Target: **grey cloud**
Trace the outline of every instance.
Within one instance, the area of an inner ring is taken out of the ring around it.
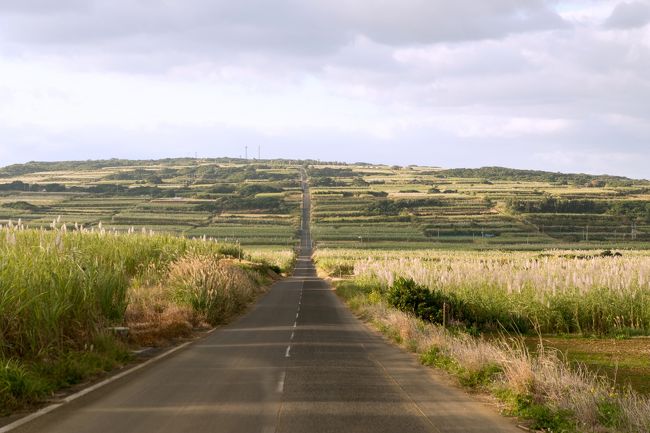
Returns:
[[[295,0],[278,0],[261,2],[256,0],[220,1],[199,0],[168,2],[119,0],[107,1],[23,2],[11,0],[0,9],[28,12],[19,16],[2,14],[0,38],[6,42],[32,44],[81,46],[99,43],[109,51],[112,44],[122,47],[133,41],[132,49],[169,48],[209,55],[219,52],[237,50],[295,52],[305,55],[311,53],[316,54],[336,50],[361,34],[387,45],[427,44],[443,41],[461,41],[503,37],[509,34],[559,28],[567,25],[543,0],[497,0],[477,2],[470,0],[449,1],[443,0],[376,0],[372,1],[316,0],[308,2]],[[54,15],[52,4],[62,5]]]
[[[605,21],[604,26],[610,28],[625,29],[642,27],[650,23],[650,2],[644,1],[635,1],[633,2],[627,2],[619,3],[615,8],[609,18]]]
[[[57,14],[38,13],[26,14],[0,14],[0,43],[9,44],[29,50],[40,50],[50,53],[77,54],[88,51],[109,54],[165,52],[168,56],[176,52],[197,57],[227,57],[239,52],[287,53],[301,56],[316,55],[335,50],[351,38],[328,13],[303,3],[283,0],[265,2],[242,0],[236,2],[199,0],[168,2],[120,0],[109,1],[89,0],[90,7],[69,8]]]
[[[384,53],[382,47],[370,43],[357,47],[351,45],[332,61],[333,67],[324,72],[323,77],[334,83],[371,87],[379,90],[372,94],[381,104],[396,103],[428,109],[478,106],[495,113],[500,110],[502,115],[517,113],[522,116],[538,116],[572,118],[591,114],[622,113],[647,119],[647,101],[650,97],[650,53],[641,41],[631,42],[626,38],[605,40],[591,32],[559,32],[542,37],[535,35],[518,35],[497,41],[493,40],[417,47],[398,51],[397,62],[391,52]],[[373,61],[366,64],[356,59],[366,59],[369,52],[374,54]]]
[[[377,41],[393,45],[412,44],[426,44],[442,41],[463,41],[504,37],[509,34],[563,28],[568,26],[547,3],[539,0],[518,1],[508,0],[498,0],[477,2],[472,0],[460,0],[452,2],[441,0],[407,0],[397,1],[376,1],[371,5],[352,2],[352,6],[344,7],[344,18],[351,21],[353,25],[365,30],[369,36]],[[374,12],[368,13],[369,8]]]
[[[47,0],[3,0],[0,4],[0,13],[32,14],[39,15],[46,14],[59,13],[63,11],[84,10],[90,6],[90,3],[84,0],[59,0],[55,1]]]

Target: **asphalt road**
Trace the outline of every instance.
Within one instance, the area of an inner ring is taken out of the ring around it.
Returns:
[[[461,392],[440,382],[411,355],[387,343],[355,318],[342,304],[325,281],[317,278],[311,258],[311,240],[309,236],[309,194],[305,194],[302,251],[293,277],[276,283],[248,314],[171,356],[64,406],[15,430],[24,433],[81,433],[113,432],[117,433],[238,432],[245,433],[380,432],[520,432],[512,423]]]

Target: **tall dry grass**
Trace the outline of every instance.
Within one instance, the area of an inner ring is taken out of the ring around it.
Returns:
[[[650,255],[637,252],[624,252],[623,257],[601,257],[596,254],[552,252],[543,254],[536,253],[422,252],[384,252],[380,253],[320,251],[316,255],[320,266],[329,270],[347,268],[358,278],[372,279],[385,288],[391,286],[397,277],[409,278],[429,288],[456,295],[476,316],[484,314],[487,320],[506,322],[514,315],[521,318],[537,331],[553,333],[614,334],[622,333],[635,334],[650,333]]]
[[[214,325],[225,322],[229,318],[240,311],[258,293],[259,287],[246,271],[229,260],[225,260],[217,256],[189,255],[171,264],[167,278],[167,284],[172,293],[173,298],[178,304],[191,306],[193,312],[192,323],[197,324],[204,322]]]
[[[103,231],[68,230],[65,225],[49,231],[25,229],[18,224],[1,228],[0,245],[0,338],[2,345],[2,355],[23,357],[44,356],[49,352],[72,346],[82,346],[100,330],[108,326],[124,324],[125,314],[128,304],[130,286],[140,286],[143,279],[162,281],[172,264],[186,256],[198,256],[223,257],[232,252],[233,246],[208,241],[192,240],[165,235],[145,234],[120,234]]]
[[[131,286],[128,292],[128,304],[125,314],[125,322],[130,328],[131,338],[141,344],[154,345],[171,337],[188,335],[192,329],[211,326],[225,322],[240,311],[263,290],[252,274],[258,272],[252,269],[245,270],[241,265],[219,255],[188,254],[179,258],[168,265],[164,273],[164,278],[144,278],[139,284]],[[154,270],[153,274],[159,273]]]
[[[296,252],[290,249],[264,248],[266,249],[259,249],[249,252],[246,256],[248,260],[257,263],[261,263],[266,265],[277,273],[290,271],[294,266],[296,258]]]

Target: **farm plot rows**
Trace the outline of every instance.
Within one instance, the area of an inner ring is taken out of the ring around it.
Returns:
[[[248,245],[293,246],[297,243],[296,233],[299,223],[300,197],[298,163],[251,163],[239,160],[197,160],[187,159],[159,161],[104,161],[69,163],[37,163],[13,166],[0,170],[0,225],[18,221],[33,228],[50,227],[53,222],[95,228],[101,224],[106,229],[120,231],[153,231],[195,237],[212,237]]]
[[[312,165],[309,171],[312,185],[314,237],[321,247],[407,248],[484,249],[532,250],[553,247],[610,248],[614,247],[643,248],[650,245],[650,202],[647,198],[648,182],[625,179],[511,170],[499,171],[484,169],[469,172],[416,167],[397,167],[358,165]],[[475,176],[478,174],[497,176],[491,179]]]

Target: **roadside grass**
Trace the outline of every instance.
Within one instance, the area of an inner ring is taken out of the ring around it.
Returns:
[[[247,255],[248,260],[252,262],[264,264],[265,265],[274,272],[279,275],[289,273],[294,267],[296,259],[296,255],[294,250],[285,248],[279,248],[274,246],[268,247],[258,246],[253,247]]]
[[[55,398],[56,392],[78,384],[83,383],[126,364],[133,360],[133,356],[127,345],[110,334],[97,334],[82,348],[77,348],[52,354],[46,358],[33,358],[21,359],[4,355],[0,359],[0,416],[8,415],[12,412]]]

